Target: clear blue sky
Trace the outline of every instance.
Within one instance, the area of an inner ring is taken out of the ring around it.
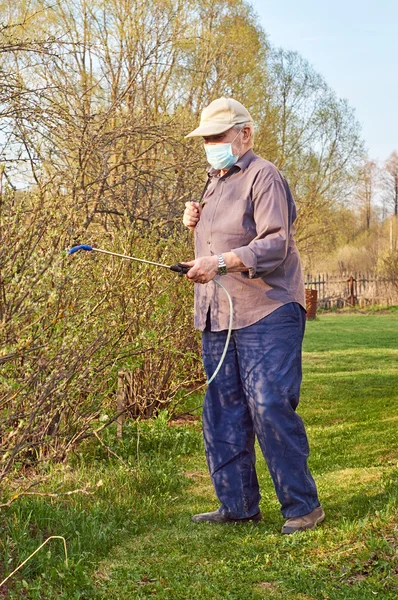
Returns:
[[[275,46],[297,51],[313,65],[339,97],[346,98],[355,111],[362,128],[363,138],[371,158],[384,161],[394,149],[398,151],[398,0],[335,0],[331,2],[319,0],[250,0],[271,43]]]

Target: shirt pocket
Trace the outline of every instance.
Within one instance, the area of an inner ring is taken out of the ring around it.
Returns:
[[[231,238],[231,242],[233,241],[234,247],[237,247],[237,241],[241,240],[241,245],[248,244],[257,234],[253,214],[253,207],[250,199],[243,197],[239,197],[236,199],[230,199],[230,201],[224,202],[218,208],[213,225],[215,229],[219,230],[227,238]]]

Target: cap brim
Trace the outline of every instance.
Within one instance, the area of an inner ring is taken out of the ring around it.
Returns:
[[[201,137],[221,134],[222,133],[232,128],[236,124],[232,123],[227,124],[223,123],[210,123],[205,125],[201,125],[190,133],[184,137],[186,138],[197,137]]]

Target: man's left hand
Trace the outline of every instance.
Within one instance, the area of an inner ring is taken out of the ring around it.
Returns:
[[[186,276],[190,280],[195,283],[200,283],[204,284],[214,279],[219,267],[218,264],[218,260],[217,256],[210,256],[208,257],[202,257],[189,262],[184,262],[184,264],[190,266],[191,268]]]

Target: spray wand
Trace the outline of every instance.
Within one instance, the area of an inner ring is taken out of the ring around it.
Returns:
[[[91,246],[87,244],[75,246],[68,251],[69,256],[81,250],[89,251],[93,251],[115,256],[122,258],[156,266],[169,269],[177,273],[181,276],[187,274],[191,267],[182,263],[178,263],[173,265],[167,265],[126,255],[119,254],[112,252],[96,248]]]

